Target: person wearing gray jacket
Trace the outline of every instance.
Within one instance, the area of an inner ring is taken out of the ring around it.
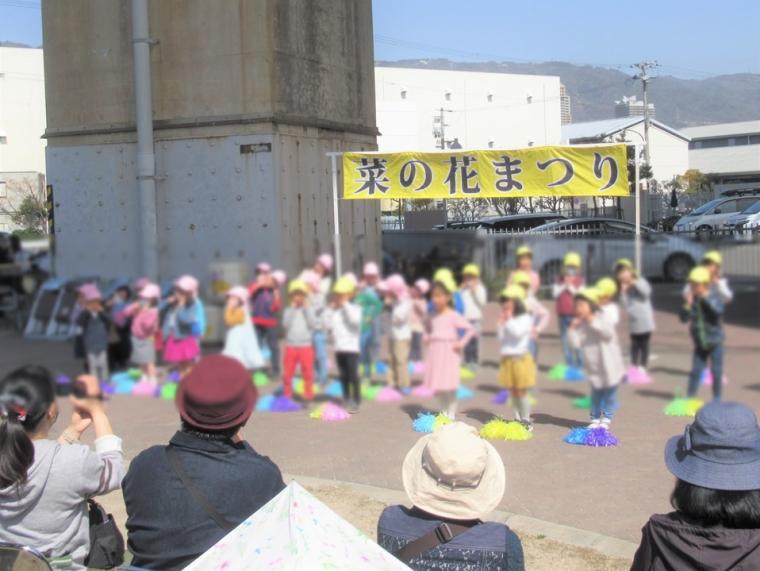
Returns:
[[[284,395],[288,398],[292,398],[293,391],[292,382],[296,367],[300,366],[304,381],[304,398],[309,401],[313,400],[314,363],[315,359],[312,338],[318,326],[317,318],[313,309],[309,304],[309,286],[302,280],[293,280],[289,285],[290,304],[284,311],[282,324],[285,331],[285,346],[283,366],[283,377]]]
[[[121,439],[114,435],[99,398],[100,390],[97,379],[91,376],[80,377],[78,383],[86,397],[71,398],[74,409],[70,424],[56,441],[49,439],[49,433],[60,412],[55,397],[55,382],[49,371],[38,366],[26,366],[12,372],[0,381],[0,542],[23,545],[37,550],[50,559],[72,560],[68,569],[85,570],[90,544],[87,499],[118,489],[124,473]],[[95,450],[79,443],[79,437],[91,426],[95,429]]]
[[[630,350],[631,358],[631,366],[637,368],[640,375],[646,375],[650,353],[649,348],[651,336],[655,329],[654,311],[651,303],[652,287],[647,280],[637,274],[631,261],[627,259],[621,259],[615,263],[615,275],[618,283],[620,303],[627,316],[631,346]]]

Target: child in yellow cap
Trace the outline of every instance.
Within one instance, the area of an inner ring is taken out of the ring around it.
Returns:
[[[515,252],[515,261],[516,269],[511,273],[507,282],[507,286],[515,283],[513,279],[516,272],[523,272],[529,276],[530,280],[530,285],[531,291],[534,296],[538,294],[541,284],[540,274],[533,269],[533,252],[529,245],[520,245]]]
[[[471,263],[464,266],[462,273],[462,281],[460,292],[464,308],[464,316],[474,328],[476,333],[465,347],[463,357],[464,365],[472,370],[476,369],[479,363],[479,349],[483,309],[487,302],[486,290],[480,279],[480,268],[475,264]]]
[[[689,275],[689,290],[685,297],[685,303],[679,316],[684,323],[689,323],[694,349],[688,387],[688,398],[695,398],[698,392],[702,375],[709,361],[713,379],[713,396],[715,400],[720,400],[722,392],[724,345],[724,334],[722,322],[724,303],[719,292],[713,285],[713,277],[708,268],[700,265],[694,268]]]
[[[569,334],[571,343],[583,353],[585,372],[591,386],[591,423],[588,428],[609,428],[615,412],[619,408],[618,397],[618,387],[624,377],[625,372],[623,359],[615,327],[601,312],[599,306],[599,292],[594,288],[583,288],[575,294],[576,317],[573,321]]]
[[[568,339],[568,332],[570,325],[575,317],[575,306],[574,297],[585,284],[584,280],[581,274],[581,256],[575,252],[568,252],[564,258],[561,273],[553,287],[553,296],[556,301],[556,311],[558,316],[560,333],[566,366],[580,369],[582,365],[582,360],[579,352],[572,347]]]
[[[722,275],[722,254],[716,250],[711,250],[704,253],[700,261],[699,266],[706,268],[710,276],[710,288],[716,292],[721,302],[725,305],[729,303],[733,300],[734,294],[728,282],[728,279]],[[690,288],[688,282],[684,287],[683,292],[683,296],[685,301]]]
[[[512,284],[523,288],[525,295],[524,304],[527,311],[532,316],[533,328],[530,343],[530,349],[534,362],[537,363],[538,349],[538,341],[540,336],[549,324],[550,318],[550,312],[546,308],[536,297],[532,289],[532,281],[529,274],[521,270],[517,270],[511,274],[511,280]]]
[[[521,286],[513,285],[504,289],[500,295],[501,311],[498,323],[498,334],[501,358],[499,372],[499,382],[510,391],[516,421],[521,422],[529,432],[533,430],[528,392],[536,383],[536,367],[530,351],[530,345],[534,324],[531,314],[526,310],[525,303],[526,296],[525,291]]]
[[[335,358],[342,386],[343,398],[349,412],[357,413],[361,398],[359,375],[360,336],[362,322],[362,309],[353,301],[357,288],[357,283],[353,276],[346,274],[335,282],[332,299],[324,314],[325,326],[332,336],[335,353]]]
[[[292,381],[296,368],[300,366],[304,381],[304,398],[309,401],[313,399],[314,359],[314,351],[312,341],[314,332],[317,328],[317,318],[313,308],[308,304],[310,287],[305,281],[298,279],[290,282],[288,289],[290,304],[285,310],[283,316],[283,326],[285,333],[285,344],[283,370],[284,397],[292,398]]]
[[[619,324],[620,318],[619,308],[615,300],[618,290],[617,283],[611,277],[603,277],[596,282],[595,287],[599,295],[599,305],[603,315],[616,327]]]

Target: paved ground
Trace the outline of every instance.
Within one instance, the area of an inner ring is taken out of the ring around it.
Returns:
[[[571,400],[587,393],[587,384],[550,382],[542,374],[537,392],[535,437],[532,441],[495,443],[507,466],[508,488],[501,510],[592,531],[630,541],[638,541],[640,528],[651,513],[666,511],[673,479],[663,466],[662,451],[667,438],[682,431],[687,419],[666,417],[661,410],[675,392],[684,390],[690,357],[690,343],[685,330],[671,313],[658,312],[658,330],[654,343],[655,360],[653,366],[656,383],[646,387],[622,386],[621,393],[622,406],[612,428],[622,443],[615,449],[594,449],[564,445],[562,438],[569,428],[586,422],[586,412],[572,409]],[[286,473],[359,483],[401,490],[400,467],[406,452],[419,436],[411,430],[411,420],[419,410],[434,406],[434,402],[411,398],[399,403],[366,403],[359,414],[344,424],[329,424],[310,420],[305,413],[280,414],[255,413],[244,434],[260,452],[270,455]],[[117,433],[123,437],[128,458],[150,445],[166,441],[179,425],[172,403],[134,397],[114,397],[109,410]],[[724,396],[760,409],[759,330],[728,325],[727,373],[731,379]],[[76,371],[68,345],[23,341],[9,334],[0,333],[0,374],[21,363],[36,362],[67,374]],[[488,420],[493,413],[505,413],[505,407],[489,404],[496,388],[496,341],[487,323],[483,354],[485,363],[476,380],[469,382],[477,396],[461,405],[461,418],[477,425]],[[543,342],[539,361],[544,370],[559,360],[558,336],[552,331]]]

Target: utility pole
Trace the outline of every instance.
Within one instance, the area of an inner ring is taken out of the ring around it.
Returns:
[[[646,164],[650,166],[650,141],[649,137],[650,121],[648,109],[648,84],[651,78],[648,74],[648,70],[658,67],[659,64],[653,60],[648,61],[643,61],[632,65],[633,68],[638,70],[637,74],[633,76],[633,80],[640,80],[642,84],[644,115],[644,138],[645,142],[644,153]]]
[[[445,113],[449,113],[453,111],[442,107],[438,109],[438,113],[433,116],[433,134],[436,138],[440,137],[440,144],[438,147],[442,150],[446,150],[446,145],[445,130],[446,126],[445,119]],[[446,218],[446,222],[444,228],[447,228],[448,224],[448,213],[447,202],[444,198],[443,205]]]

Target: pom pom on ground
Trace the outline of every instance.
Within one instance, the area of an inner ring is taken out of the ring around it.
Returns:
[[[57,384],[70,384],[71,382],[71,378],[65,375],[57,375],[55,380]],[[113,376],[112,379],[113,381]]]
[[[434,423],[433,430],[437,430],[443,426],[451,423],[452,419],[447,416],[446,414],[442,412],[436,415]]]
[[[131,379],[135,380],[139,380],[143,376],[143,372],[138,368],[132,368],[128,370],[127,369],[126,373]]]
[[[499,418],[493,418],[480,429],[480,437],[491,440],[505,440],[522,441],[531,439],[533,436],[522,423],[515,421],[509,421]]]
[[[424,385],[419,385],[412,390],[412,396],[425,398],[429,398],[433,396],[435,392],[432,388]]]
[[[293,391],[296,395],[300,396],[304,396],[306,387],[305,381],[301,378],[296,378],[293,382]],[[320,394],[321,390],[320,385],[313,383],[312,388],[313,394]]]
[[[109,395],[107,396],[113,395],[115,391],[115,387],[111,384],[105,382],[100,384],[101,391],[103,395]]]
[[[565,374],[565,381],[570,382],[578,382],[583,381],[587,378],[584,373],[581,369],[574,367],[567,367]]]
[[[401,393],[392,387],[386,386],[381,389],[376,396],[376,400],[379,402],[389,402],[398,401],[402,399],[403,397]]]
[[[415,432],[427,433],[431,433],[443,426],[452,422],[452,421],[448,416],[443,413],[436,414],[419,412],[412,424],[412,427]]]
[[[138,382],[133,385],[131,394],[135,396],[154,396],[159,389],[155,384],[145,380],[143,380]]]
[[[572,403],[573,407],[579,409],[586,409],[586,410],[591,408],[591,396],[585,396],[580,398],[574,399]]]
[[[126,383],[134,382],[134,380],[128,372],[121,372],[111,375],[111,381],[113,384]]]
[[[178,384],[174,383],[167,383],[162,386],[160,390],[160,398],[164,400],[175,400]]]
[[[342,384],[338,381],[332,381],[325,387],[324,394],[330,397],[337,398],[342,398],[343,396]]]
[[[168,377],[169,381],[176,383],[178,383],[181,379],[179,372],[179,371],[176,370],[169,372]]]
[[[253,382],[256,387],[264,387],[268,385],[270,381],[266,373],[262,371],[257,371],[253,373]]]
[[[121,380],[113,384],[114,388],[114,394],[121,395],[127,394],[131,394],[135,382],[130,379],[128,380]]]
[[[567,435],[562,440],[569,444],[594,447],[613,447],[618,445],[619,441],[608,429],[603,427],[591,428],[578,427],[571,429]]]
[[[388,370],[388,366],[387,363],[381,361],[374,364],[374,371],[376,375],[383,375],[387,374]]]
[[[471,380],[475,378],[475,372],[465,367],[461,367],[463,368],[460,368],[460,380],[466,381]]]
[[[664,408],[664,413],[669,416],[694,416],[699,409],[704,405],[704,402],[695,398],[688,398],[676,397]]]
[[[255,410],[260,412],[269,411],[275,399],[274,395],[262,395],[258,400],[256,405]]]
[[[297,403],[291,399],[285,396],[281,396],[274,399],[269,410],[273,412],[283,413],[299,411],[302,407]]]
[[[324,422],[336,422],[348,420],[352,416],[345,409],[338,405],[333,403],[326,403],[322,409],[321,420]]]
[[[368,401],[372,401],[375,400],[379,392],[382,390],[383,386],[379,385],[363,384],[361,387],[361,398]]]
[[[507,403],[510,395],[509,390],[505,389],[495,394],[493,398],[491,399],[491,403],[494,404],[502,405]]]
[[[549,380],[557,381],[564,380],[565,378],[568,367],[564,364],[558,364],[550,369],[547,375]]]
[[[464,385],[460,385],[457,390],[456,395],[457,400],[465,400],[470,399],[474,397],[473,391]]]
[[[626,376],[627,383],[633,385],[639,385],[650,384],[652,383],[652,379],[648,373],[644,370],[634,366],[630,366],[627,371]]]

